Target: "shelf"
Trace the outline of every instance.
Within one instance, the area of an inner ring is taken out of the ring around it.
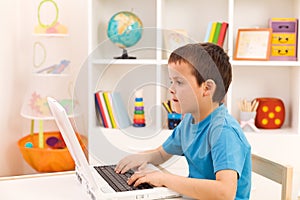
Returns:
[[[168,59],[157,60],[155,59],[96,59],[91,63],[96,64],[105,64],[110,65],[108,64],[121,65],[127,65],[138,64],[147,65],[152,64],[167,65],[168,63]],[[266,66],[285,67],[300,67],[300,62],[298,61],[242,61],[232,60],[230,61],[233,67],[234,66]]]
[[[287,67],[291,66],[300,67],[300,62],[296,61],[242,61],[232,60],[231,63],[234,66],[274,66],[283,67],[287,66]]]
[[[53,78],[58,77],[70,77],[71,75],[72,74],[60,73],[55,74],[53,73],[38,73],[34,72],[33,74],[34,76],[43,77],[55,77]]]
[[[33,120],[37,120],[40,121],[40,120],[45,121],[50,120],[54,120],[54,117],[52,116],[47,116],[37,117],[39,116],[36,117],[34,116],[21,113],[21,116],[27,119]]]
[[[33,36],[42,37],[67,37],[70,35],[68,34],[56,34],[52,33],[54,34],[33,34]]]
[[[35,116],[27,114],[21,113],[21,116],[27,119],[41,121],[55,120],[53,119],[55,118],[51,115],[47,116]],[[69,118],[73,118],[79,115],[77,114],[71,114],[73,115],[68,115]]]
[[[159,63],[159,61],[154,59],[96,59],[91,63],[96,64],[104,64],[111,65],[109,64],[120,65],[126,65],[139,64],[146,65],[155,64],[155,65]]]
[[[292,128],[288,128],[282,127],[284,128],[274,129],[259,129],[259,132],[254,132],[248,131],[244,132],[247,134],[266,135],[298,135],[296,130]]]

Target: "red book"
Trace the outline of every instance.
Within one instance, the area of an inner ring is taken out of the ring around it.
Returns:
[[[219,46],[223,47],[223,45],[226,34],[228,26],[228,23],[227,22],[223,22],[221,28],[219,36],[217,43]]]

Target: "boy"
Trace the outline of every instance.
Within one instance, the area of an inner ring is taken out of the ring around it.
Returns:
[[[157,149],[126,157],[119,162],[115,169],[117,173],[123,173],[132,168],[137,167],[141,169],[148,163],[158,165],[166,161],[173,155],[182,155],[186,157],[189,167],[189,176],[185,177],[159,172],[143,172],[142,170],[136,173],[128,180],[128,184],[132,184],[136,186],[144,182],[150,183],[155,186],[164,186],[184,195],[198,199],[249,199],[251,184],[251,148],[238,123],[228,112],[226,108],[222,103],[227,92],[232,79],[232,73],[229,58],[222,48],[216,45],[209,43],[201,44],[189,44],[175,50],[170,56],[168,63],[168,67],[171,84],[169,89],[172,97],[172,101],[176,112],[184,114],[184,118],[174,130],[171,136]]]

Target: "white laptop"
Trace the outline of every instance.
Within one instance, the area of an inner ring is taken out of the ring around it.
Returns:
[[[65,110],[54,98],[48,97],[47,99],[51,111],[55,119],[57,125],[67,146],[69,151],[75,162],[76,173],[80,181],[87,191],[87,192],[92,200],[115,199],[160,199],[171,198],[180,196],[179,194],[164,187],[154,187],[150,189],[141,189],[128,191],[116,192],[108,183],[97,171],[94,166],[89,165],[89,164],[81,147],[79,141],[71,124],[69,120]],[[156,170],[160,170],[157,167]]]

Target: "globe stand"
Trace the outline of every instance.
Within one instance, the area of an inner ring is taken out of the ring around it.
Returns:
[[[118,57],[113,57],[116,59],[136,59],[136,57],[128,56],[127,50],[125,49],[123,49],[123,51],[122,55]]]

